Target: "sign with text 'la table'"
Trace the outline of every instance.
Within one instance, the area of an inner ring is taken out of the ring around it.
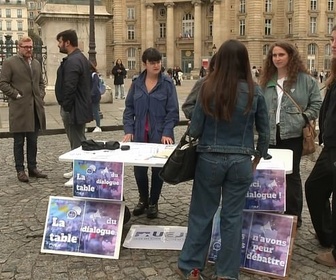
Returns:
[[[95,160],[74,160],[73,167],[74,180],[73,191],[73,196],[78,197],[94,199],[98,199],[122,201],[123,199],[123,190],[124,168],[124,163],[120,162],[115,162]]]
[[[118,259],[119,257],[124,214],[124,202],[83,200],[76,198],[50,196],[49,201],[41,250],[42,253],[48,253],[103,258]]]

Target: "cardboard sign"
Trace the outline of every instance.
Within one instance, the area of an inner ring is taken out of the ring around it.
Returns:
[[[73,198],[50,196],[49,201],[48,208],[41,250],[42,253],[47,253],[93,257],[116,259],[119,258],[124,212],[125,207],[123,202],[94,201],[85,201],[77,198]]]
[[[241,259],[241,269],[249,272],[276,277],[287,277],[288,273],[293,244],[296,232],[297,217],[293,216],[262,212],[244,211],[243,218],[242,238]],[[219,208],[214,218],[212,236],[209,251],[208,262],[216,262],[218,252],[221,248],[220,227]]]
[[[255,172],[254,179],[247,192],[246,197],[245,210],[266,211],[285,212],[286,204],[286,177],[284,167],[281,169],[274,169],[264,168],[262,169],[258,168]]]
[[[99,161],[85,160],[74,160],[73,169],[74,178],[73,193],[73,197],[79,197],[97,199],[102,199],[122,201],[123,197],[124,164],[120,162]]]
[[[123,247],[129,248],[144,249],[150,249],[173,250],[181,250],[185,240],[187,232],[187,227],[175,226],[156,226],[136,225],[132,225],[129,231],[123,244]]]

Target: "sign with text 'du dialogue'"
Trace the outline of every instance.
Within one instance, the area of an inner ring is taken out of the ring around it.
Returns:
[[[123,195],[124,163],[120,162],[97,161],[85,160],[74,160],[73,169],[74,176],[73,193],[73,197],[78,197],[96,199],[101,199],[122,201]]]
[[[243,217],[242,237],[241,260],[241,269],[248,272],[280,278],[286,278],[289,272],[290,261],[292,252],[292,248],[296,232],[296,228],[297,216],[292,216],[265,212],[249,211],[244,210]],[[219,214],[221,208],[219,208],[214,218],[212,236],[209,251],[208,262],[216,262],[219,250],[221,249],[220,222]]]
[[[45,226],[41,250],[42,253],[48,253],[103,258],[118,259],[119,255],[125,206],[123,202],[104,201],[82,200],[77,198],[73,198],[50,196],[49,201]]]

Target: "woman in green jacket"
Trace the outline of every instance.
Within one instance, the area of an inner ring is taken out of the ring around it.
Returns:
[[[289,149],[293,151],[293,173],[286,176],[286,214],[295,215],[298,217],[298,228],[302,223],[302,218],[301,216],[303,204],[302,185],[300,173],[300,161],[302,154],[302,142],[303,144],[302,130],[306,123],[305,116],[309,121],[317,119],[321,103],[321,97],[319,89],[315,79],[309,75],[307,70],[295,46],[288,42],[280,41],[273,44],[269,50],[264,65],[262,74],[260,78],[260,85],[263,89],[268,109],[270,128],[270,148]],[[287,95],[288,93],[301,108],[303,114]]]

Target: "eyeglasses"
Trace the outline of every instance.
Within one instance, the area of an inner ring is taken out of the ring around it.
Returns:
[[[33,46],[20,46],[20,47],[25,49],[26,50],[32,50],[33,48]]]

